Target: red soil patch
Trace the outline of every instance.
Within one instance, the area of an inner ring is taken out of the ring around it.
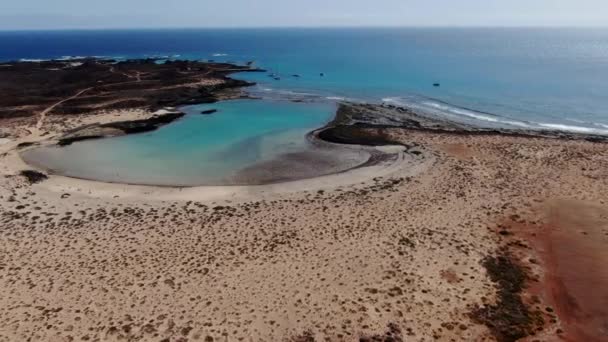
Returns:
[[[446,269],[448,270],[443,270],[440,272],[440,276],[444,279],[450,284],[455,284],[461,282],[462,280],[456,273],[453,269]]]
[[[447,153],[458,159],[462,160],[466,160],[470,159],[474,156],[474,152],[469,147],[462,143],[455,143],[451,144],[441,145],[442,150]]]
[[[524,237],[531,243],[541,259],[545,271],[540,284],[531,288],[529,292],[539,296],[546,305],[555,309],[563,333],[558,336],[565,341],[608,341],[608,208],[585,202],[570,200],[550,201],[546,209],[544,224],[536,227],[523,223],[508,225],[510,233],[514,233],[516,237]]]

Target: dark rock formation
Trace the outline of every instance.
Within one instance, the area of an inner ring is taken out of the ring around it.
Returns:
[[[48,177],[48,176],[40,172],[33,170],[24,170],[20,172],[21,176],[25,177],[27,181],[31,184],[33,184],[41,182],[49,178]]]
[[[208,109],[210,110],[205,110],[200,112],[200,114],[205,115],[207,115],[215,113],[219,110],[215,109]]]
[[[106,137],[107,136],[99,135],[95,135],[91,134],[93,135],[85,135],[72,137],[64,138],[60,139],[57,143],[58,146],[66,146],[70,145],[75,142],[83,141],[88,140],[98,139]]]
[[[340,104],[334,120],[315,132],[318,137],[325,141],[344,144],[370,145],[375,146],[397,144],[386,134],[386,129],[395,128],[448,134],[469,135],[493,135],[498,134],[512,136],[578,140],[584,140],[599,143],[608,143],[608,136],[551,130],[518,129],[498,128],[485,128],[424,115],[407,108],[385,105],[350,103],[345,102]]]
[[[78,60],[60,61],[22,62],[0,63],[0,119],[26,119],[34,116],[55,104],[73,96],[86,89],[86,92],[55,107],[48,115],[85,114],[105,110],[132,108],[146,108],[154,110],[164,107],[214,102],[223,98],[222,93],[229,90],[252,85],[252,83],[232,79],[227,76],[234,72],[261,71],[247,66],[241,66],[224,63],[207,63],[195,61],[167,61],[160,65],[156,59],[137,59],[118,62],[111,60],[87,58]]]
[[[400,145],[400,143],[391,140],[386,133],[372,125],[360,124],[349,126],[343,126],[341,125],[328,128],[319,132],[317,137],[329,142],[341,144],[350,144],[372,146],[395,145]]]
[[[32,142],[21,142],[23,143],[19,143],[17,146],[18,149],[29,147],[35,145],[39,144],[38,143]]]
[[[147,132],[155,130],[162,126],[166,125],[186,115],[182,113],[170,113],[168,114],[158,115],[148,119],[116,122],[105,124],[88,125],[71,131],[62,137],[56,144],[60,146],[66,146],[75,142],[100,138]]]
[[[105,128],[113,128],[118,129],[122,131],[126,134],[130,134],[146,132],[155,130],[162,126],[170,123],[186,115],[182,113],[168,113],[170,114],[159,115],[148,119],[129,121],[116,122],[100,125],[100,127]]]

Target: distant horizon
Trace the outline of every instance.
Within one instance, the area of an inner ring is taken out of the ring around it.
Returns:
[[[249,29],[256,30],[289,29],[300,29],[304,30],[325,29],[362,29],[446,29],[545,29],[608,29],[608,24],[604,25],[501,25],[492,26],[488,25],[391,25],[381,26],[377,25],[361,26],[351,26],[347,25],[341,26],[197,26],[154,27],[152,26],[148,27],[144,26],[140,27],[81,27],[47,28],[20,29],[0,28],[0,32],[36,32],[59,31],[133,31],[156,30],[245,30]]]
[[[212,28],[300,28],[359,27],[607,27],[608,2],[604,0],[533,0],[461,0],[456,2],[451,0],[379,0],[373,3],[361,0],[261,0],[254,3],[249,0],[236,0],[220,2],[193,0],[175,0],[171,2],[164,0],[106,0],[99,2],[86,2],[71,0],[55,0],[51,3],[42,3],[38,0],[19,0],[0,5],[0,31],[85,29]]]

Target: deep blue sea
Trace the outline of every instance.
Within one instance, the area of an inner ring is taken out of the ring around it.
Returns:
[[[460,120],[469,120],[486,125],[510,125],[543,128],[559,128],[608,134],[608,29],[494,28],[412,28],[360,29],[208,29],[0,32],[0,60],[61,58],[65,56],[104,56],[118,58],[157,56],[239,62],[255,61],[257,65],[280,77],[278,81],[265,74],[236,75],[260,82],[252,91],[270,97],[319,97],[405,104]]]

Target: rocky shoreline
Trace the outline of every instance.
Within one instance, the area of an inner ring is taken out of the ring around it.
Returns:
[[[121,136],[131,134],[148,132],[153,131],[178,119],[182,118],[186,114],[179,112],[175,113],[171,113],[156,115],[150,118],[138,120],[113,122],[104,124],[94,124],[78,128],[65,134],[58,140],[57,145],[62,146],[70,145],[75,142],[94,139]]]
[[[312,136],[326,142],[345,145],[379,146],[394,145],[402,145],[386,134],[386,129],[398,128],[418,131],[449,134],[482,135],[501,135],[517,137],[561,139],[570,140],[584,140],[592,142],[608,142],[608,136],[559,131],[555,130],[510,129],[483,128],[422,115],[408,108],[392,106],[343,102],[339,104],[334,119],[323,127],[312,132]],[[57,145],[66,146],[78,141],[152,131],[162,126],[170,123],[184,116],[182,112],[171,112],[153,116],[148,119],[89,125],[69,131],[58,140]],[[203,111],[204,115],[216,114],[217,110]],[[211,97],[204,101],[216,102],[216,98]]]
[[[259,72],[264,70],[255,68],[224,63],[189,61],[165,61],[161,63],[155,59],[137,59],[122,61],[107,59],[84,58],[69,60],[55,60],[36,62],[0,62],[0,118],[10,122],[34,119],[37,112],[49,110],[48,115],[82,115],[93,114],[109,110],[143,108],[149,111],[164,111],[159,115],[141,120],[87,125],[68,131],[59,138],[57,144],[62,147],[77,141],[151,131],[182,117],[183,113],[166,111],[165,109],[243,97],[240,89],[254,84],[228,77],[233,72]],[[330,143],[373,146],[400,145],[386,134],[386,129],[395,128],[437,133],[477,135],[497,135],[548,138],[597,142],[607,142],[607,136],[546,130],[483,128],[420,114],[408,108],[385,105],[343,102],[339,104],[334,120],[312,133],[314,137]],[[80,89],[82,94],[64,99]],[[27,93],[19,92],[23,88],[27,89]],[[214,113],[210,110],[206,115]]]
[[[485,128],[423,115],[411,109],[397,106],[343,102],[339,106],[334,120],[329,123],[324,127],[316,131],[316,135],[321,139],[332,143],[378,146],[400,144],[385,133],[386,129],[397,128],[422,132],[461,135],[499,135],[515,137],[579,140],[602,143],[608,142],[608,136],[551,130]]]

